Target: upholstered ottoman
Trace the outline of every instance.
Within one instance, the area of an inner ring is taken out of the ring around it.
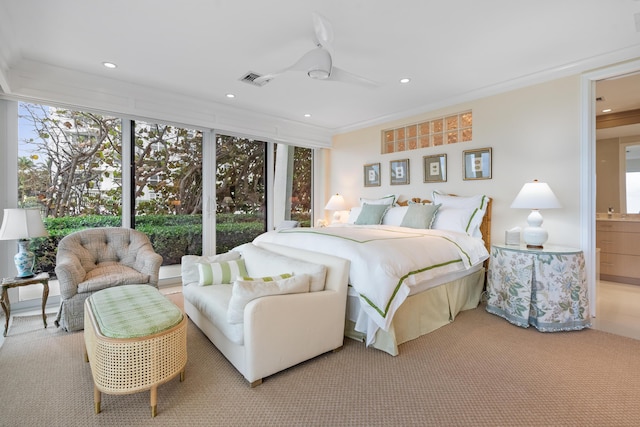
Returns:
[[[186,339],[187,329],[187,318],[178,307],[167,299],[153,286],[125,285],[102,290],[91,295],[85,302],[84,330],[85,358],[90,364],[94,385],[95,412],[100,413],[101,392],[112,394],[128,394],[150,389],[151,416],[155,417],[157,410],[157,387],[177,376],[183,381],[187,357]]]

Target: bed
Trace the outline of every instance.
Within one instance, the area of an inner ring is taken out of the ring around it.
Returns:
[[[361,206],[352,209],[346,224],[338,224],[328,227],[283,229],[264,233],[253,240],[256,245],[268,242],[327,253],[349,259],[351,263],[345,335],[393,355],[399,354],[398,345],[430,332],[453,321],[459,312],[477,307],[484,286],[485,272],[484,265],[489,256],[490,226],[490,199],[485,196],[460,197],[433,192],[432,202],[421,202],[398,206],[394,196],[375,199],[361,199]]]

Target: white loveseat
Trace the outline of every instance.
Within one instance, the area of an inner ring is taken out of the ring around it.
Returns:
[[[338,257],[272,244],[248,244],[226,254],[208,258],[204,257],[186,256],[182,258],[182,275],[185,312],[253,387],[260,384],[263,378],[329,351],[340,349],[343,344],[349,265],[349,261]],[[226,261],[238,257],[240,252],[249,276],[254,277],[271,276],[289,272],[297,275],[313,273],[317,279],[318,268],[327,273],[322,275],[323,283],[314,286],[312,278],[311,292],[264,296],[251,300],[244,308],[244,322],[235,324],[229,323],[227,313],[232,294],[232,285],[198,286],[198,263]]]

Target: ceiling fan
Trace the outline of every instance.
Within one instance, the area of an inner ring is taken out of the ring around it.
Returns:
[[[311,78],[318,80],[337,81],[348,83],[357,84],[369,87],[376,87],[380,85],[377,82],[355,74],[348,72],[333,65],[332,55],[333,29],[331,23],[325,18],[317,13],[313,13],[313,20],[314,28],[316,39],[316,47],[303,55],[300,59],[290,66],[275,72],[269,73],[255,79],[255,83],[265,83],[286,72],[291,71],[303,71]]]

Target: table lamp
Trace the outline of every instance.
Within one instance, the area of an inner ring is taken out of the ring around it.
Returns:
[[[348,209],[345,201],[342,195],[336,194],[332,195],[325,207],[325,211],[326,210],[334,211],[333,222],[340,222],[341,218],[340,212]]]
[[[523,238],[528,248],[537,249],[542,249],[544,244],[548,239],[548,232],[541,227],[543,220],[542,216],[538,210],[542,209],[561,208],[560,203],[548,185],[548,184],[535,180],[524,185],[512,203],[510,208],[515,208],[532,209],[527,219],[529,226],[524,229],[523,234]]]
[[[18,240],[19,251],[14,257],[15,266],[19,274],[15,277],[20,279],[34,276],[33,269],[35,261],[35,255],[29,251],[29,243],[31,238],[48,236],[48,233],[44,226],[39,209],[4,209],[4,213],[2,225],[0,229],[0,240]]]

